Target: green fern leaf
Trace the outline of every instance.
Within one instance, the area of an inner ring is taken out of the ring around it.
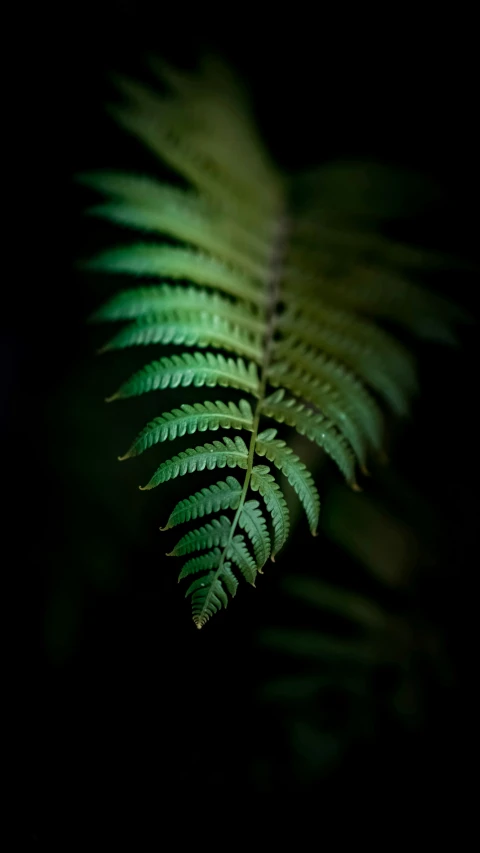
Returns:
[[[293,487],[305,509],[311,532],[315,536],[318,523],[320,508],[320,498],[312,477],[305,465],[295,453],[287,446],[286,442],[276,439],[277,430],[269,429],[258,435],[256,443],[256,451],[259,455],[264,456],[285,474],[289,483]]]
[[[398,415],[405,415],[408,410],[408,399],[407,392],[395,381],[390,377],[378,353],[366,343],[357,341],[334,328],[319,325],[292,311],[284,313],[279,321],[279,327],[285,335],[312,346],[316,347],[341,360],[348,366],[354,369],[361,378],[376,391],[380,394]]]
[[[355,481],[355,460],[345,440],[334,428],[331,422],[320,414],[313,412],[292,398],[285,397],[285,389],[279,389],[263,401],[262,410],[264,414],[276,420],[280,423],[284,422],[293,427],[301,434],[313,441],[327,453],[336,463],[350,485],[354,488],[358,488]]]
[[[226,481],[220,481],[179,502],[172,512],[164,528],[159,528],[163,531],[196,518],[222,510],[238,508],[242,491],[242,486],[233,476],[227,476]]]
[[[196,550],[201,550],[215,546],[220,546],[225,547],[229,539],[229,535],[231,530],[231,523],[226,516],[221,516],[220,519],[215,519],[200,528],[190,531],[182,537],[172,551],[167,554],[167,556],[181,556]]]
[[[132,217],[135,218],[135,212],[145,213],[151,217],[151,227],[155,230],[164,230],[172,236],[194,243],[196,238],[214,242],[218,244],[221,237],[227,236],[230,244],[243,240],[249,244],[250,250],[268,256],[271,234],[271,230],[267,226],[259,230],[252,227],[250,222],[244,222],[225,213],[225,205],[212,204],[211,199],[194,191],[164,184],[144,175],[110,171],[84,173],[78,176],[78,181],[112,199],[116,205],[122,205],[132,211]],[[186,230],[192,232],[193,239],[185,236]]]
[[[160,188],[158,206],[149,207],[137,204],[118,201],[97,205],[87,210],[90,215],[106,219],[137,230],[162,234],[190,244],[196,248],[214,254],[225,262],[237,267],[243,272],[256,278],[263,278],[268,271],[267,258],[262,258],[260,248],[254,235],[237,228],[235,222],[227,218],[193,193],[176,188],[159,184]]]
[[[262,574],[262,568],[269,558],[271,551],[271,546],[270,537],[264,517],[259,507],[259,502],[256,500],[249,500],[244,503],[239,519],[239,526],[245,530],[251,541],[254,549],[257,570]]]
[[[163,84],[167,83],[180,98],[178,105],[174,101],[169,113],[169,120],[162,112],[162,118],[177,135],[188,138],[190,146],[195,150],[197,158],[212,161],[219,164],[226,175],[235,177],[241,187],[249,186],[251,195],[258,192],[259,183],[265,186],[267,198],[271,179],[271,169],[257,140],[255,128],[249,109],[248,100],[239,86],[238,80],[234,80],[228,67],[210,60],[204,68],[205,78],[202,85],[197,78],[194,82],[156,57],[150,59],[149,64],[154,73]],[[189,104],[196,121],[189,121],[183,104]],[[218,129],[216,134],[211,133],[212,124]],[[240,102],[241,110],[237,106]]]
[[[205,312],[221,317],[229,322],[257,335],[264,334],[265,324],[261,319],[253,316],[248,306],[241,303],[234,303],[216,293],[212,294],[194,287],[188,287],[163,285],[158,287],[140,288],[121,292],[95,313],[92,319],[96,321],[116,321],[153,316],[168,316],[173,312]]]
[[[185,597],[192,596],[192,610],[193,618],[197,628],[201,628],[222,606],[226,608],[228,604],[228,597],[224,589],[223,583],[233,598],[237,589],[238,583],[230,568],[231,563],[224,563],[220,570],[210,572],[206,575],[193,581],[185,593]]]
[[[249,403],[245,400],[240,400],[238,407],[234,402],[225,403],[221,401],[190,404],[182,404],[181,408],[165,413],[148,424],[139,434],[126,454],[118,459],[122,460],[139,455],[149,448],[163,441],[199,431],[216,430],[220,427],[227,428],[253,430],[253,414]]]
[[[275,356],[281,363],[286,362],[293,369],[297,368],[307,374],[311,375],[313,384],[317,380],[326,385],[331,385],[333,389],[339,393],[342,407],[344,411],[350,413],[362,429],[375,449],[380,449],[383,435],[383,418],[381,410],[371,395],[353,373],[338,361],[302,344],[285,340],[277,342],[275,349]]]
[[[159,244],[138,243],[129,246],[106,250],[81,265],[88,269],[112,273],[122,273],[142,277],[184,279],[196,284],[221,290],[227,294],[262,307],[266,304],[265,294],[256,285],[254,280],[216,258],[193,249]]]
[[[262,350],[259,339],[249,335],[240,328],[231,324],[215,314],[199,314],[183,311],[167,313],[138,320],[121,331],[108,343],[103,347],[102,352],[141,345],[162,344],[171,344],[204,347],[210,345],[232,351],[260,363],[262,358]]]
[[[215,548],[206,554],[189,559],[184,565],[178,577],[178,582],[188,576],[200,572],[218,568],[222,554],[221,548]]]
[[[237,533],[232,539],[227,548],[227,558],[235,562],[247,581],[253,586],[255,586],[255,580],[257,571],[256,564],[251,555],[246,545],[243,535]]]
[[[243,440],[238,435],[234,440],[224,437],[223,442],[218,441],[188,449],[182,452],[161,464],[147,485],[140,490],[149,490],[171,479],[190,473],[207,469],[212,470],[217,467],[223,468],[227,466],[231,468],[236,466],[247,469],[248,450]]]
[[[274,529],[274,538],[272,550],[272,560],[285,543],[288,537],[290,525],[288,507],[282,492],[280,488],[271,474],[268,465],[253,466],[251,480],[251,488],[255,491],[259,491],[262,496],[271,515]]]
[[[313,322],[322,327],[327,327],[340,333],[356,343],[367,351],[374,353],[381,361],[388,374],[407,390],[412,391],[416,388],[416,378],[412,356],[394,338],[388,335],[374,323],[358,316],[328,305],[318,299],[318,295],[313,304],[311,299],[298,295],[293,289],[292,294],[292,302],[301,322]]]
[[[106,400],[110,402],[116,399],[138,396],[153,390],[190,386],[201,387],[205,386],[209,387],[220,386],[237,388],[258,397],[260,386],[257,368],[253,362],[246,363],[241,359],[226,358],[221,354],[193,352],[162,358],[144,367],[123,384],[116,393]]]
[[[328,418],[350,444],[363,470],[366,469],[367,439],[350,411],[348,405],[344,406],[343,401],[330,385],[322,385],[316,380],[308,375],[292,369],[290,365],[281,363],[274,366],[269,372],[269,381],[274,387],[283,386],[314,405],[316,409]]]
[[[342,276],[338,276],[322,285],[322,292],[333,304],[346,309],[362,313],[373,318],[387,319],[406,328],[414,334],[420,337],[448,344],[456,344],[456,339],[452,332],[452,322],[468,322],[468,316],[456,306],[444,298],[434,294],[426,292],[416,285],[390,270],[364,264],[355,266],[353,273],[350,269]],[[318,285],[318,275],[308,274],[304,276],[297,269],[287,274],[286,278],[298,293],[300,289],[308,296],[314,295]]]
[[[263,180],[250,187],[242,181],[235,181],[229,172],[218,167],[217,162],[198,153],[189,142],[189,134],[179,132],[164,125],[162,112],[164,101],[145,87],[117,75],[117,86],[129,98],[130,104],[123,107],[111,107],[109,111],[118,122],[170,166],[189,181],[203,194],[229,210],[236,209],[237,215],[247,220],[258,215],[258,207],[266,211],[276,208],[278,201],[278,175],[266,168],[263,174]],[[239,139],[246,165],[252,162],[252,155],[256,148],[263,152],[252,126],[245,132],[248,126],[244,123],[246,116],[241,108],[242,121],[236,120],[228,97],[224,106],[226,115],[228,109],[239,132]],[[222,74],[213,85],[209,82],[207,99],[202,111],[215,102],[217,87],[222,87],[226,77]],[[225,143],[225,123],[222,119],[222,112],[215,111],[215,132],[210,128],[210,136],[220,133]],[[236,101],[236,90],[231,93],[232,103]]]
[[[151,58],[149,67],[169,91],[164,95],[141,83],[116,75],[113,80],[125,102],[109,108],[110,115],[177,175],[170,185],[146,175],[109,170],[81,175],[79,181],[104,198],[89,213],[153,237],[102,252],[83,265],[96,271],[130,276],[139,285],[114,295],[91,318],[101,322],[127,321],[101,351],[111,351],[146,345],[184,346],[187,351],[158,358],[131,375],[108,400],[136,397],[154,390],[218,386],[235,389],[254,398],[254,408],[246,400],[183,402],[146,424],[123,459],[138,455],[156,444],[205,430],[222,430],[221,440],[187,449],[160,464],[144,490],[190,473],[235,466],[245,473],[239,481],[231,475],[177,503],[164,528],[232,509],[232,520],[223,515],[180,539],[171,554],[184,554],[207,547],[210,553],[187,560],[179,577],[200,573],[189,587],[195,624],[200,627],[235,594],[238,582],[231,568],[233,561],[250,584],[287,541],[290,523],[286,500],[274,476],[281,470],[299,497],[314,534],[321,504],[310,472],[274,429],[265,429],[264,418],[287,424],[329,454],[354,490],[356,462],[365,474],[369,453],[382,451],[383,419],[377,396],[398,414],[405,414],[417,385],[411,354],[376,322],[385,317],[423,336],[449,339],[451,318],[460,319],[445,301],[425,293],[404,278],[402,271],[425,260],[376,232],[376,217],[366,216],[357,228],[359,198],[350,172],[327,165],[306,179],[281,173],[261,143],[245,92],[228,69],[215,59],[205,61],[195,76]],[[273,527],[273,544],[258,500],[248,499],[250,489],[262,496]],[[230,429],[242,431],[233,440],[222,432]],[[265,456],[275,469],[256,463]]]
[[[238,581],[233,572],[231,568],[231,563],[227,561],[223,563],[221,569],[220,576],[224,585],[229,593],[233,598],[235,596],[238,585]]]

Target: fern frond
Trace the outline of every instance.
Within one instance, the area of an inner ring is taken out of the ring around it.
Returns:
[[[248,450],[243,440],[238,436],[233,440],[225,436],[222,442],[218,441],[188,449],[182,452],[161,464],[147,485],[140,490],[149,490],[171,479],[190,473],[207,469],[212,470],[217,467],[223,468],[227,466],[231,468],[237,466],[246,470],[248,457]]]
[[[125,274],[141,277],[183,279],[198,285],[211,287],[260,307],[265,306],[266,297],[263,291],[256,286],[255,280],[243,274],[238,270],[207,254],[193,249],[159,244],[138,243],[128,246],[120,247],[104,251],[81,265],[94,271]]]
[[[225,516],[221,516],[220,519],[214,519],[209,523],[195,530],[189,532],[182,537],[172,551],[167,554],[167,556],[182,556],[196,550],[201,550],[215,546],[220,546],[225,547],[229,539],[229,535],[231,530],[231,521]]]
[[[280,488],[271,474],[268,466],[263,465],[253,466],[251,477],[251,487],[253,491],[258,491],[264,499],[267,508],[271,515],[274,529],[274,538],[272,550],[272,560],[285,543],[288,537],[290,525],[289,514],[287,504],[283,494]]]
[[[271,551],[271,542],[267,526],[257,500],[247,500],[244,504],[239,517],[239,526],[245,530],[251,541],[254,550],[257,570],[262,574],[262,568],[269,558]]]
[[[221,401],[190,404],[182,404],[181,408],[164,414],[148,424],[139,434],[126,454],[118,459],[122,461],[133,456],[137,456],[158,443],[188,434],[192,434],[198,431],[216,430],[220,427],[227,428],[253,430],[253,415],[249,402],[240,399],[238,407],[234,402],[225,403]]]
[[[287,446],[286,442],[276,439],[277,429],[269,429],[258,435],[256,443],[256,451],[259,455],[264,456],[282,471],[297,494],[305,510],[310,527],[311,533],[315,536],[318,523],[320,508],[320,498],[312,477],[305,465],[295,453]]]
[[[117,399],[138,396],[153,390],[190,386],[199,387],[210,387],[219,386],[235,388],[249,393],[256,398],[259,394],[260,386],[257,368],[253,362],[246,363],[241,359],[226,358],[221,354],[193,352],[165,357],[146,366],[137,372],[119,388],[117,392],[106,400],[110,402]]]
[[[293,427],[301,434],[313,441],[327,453],[336,463],[350,485],[356,487],[354,471],[355,467],[355,461],[352,453],[343,437],[336,431],[331,422],[320,414],[313,412],[294,399],[285,396],[285,389],[279,389],[262,402],[262,412],[280,423],[284,422]]]
[[[262,349],[259,338],[248,334],[239,327],[231,324],[215,314],[199,314],[192,312],[183,311],[175,312],[171,311],[139,320],[123,329],[102,348],[101,352],[141,345],[170,344],[205,347],[211,345],[236,353],[260,363],[262,358]]]
[[[233,476],[227,476],[225,481],[220,481],[179,502],[172,512],[165,527],[159,529],[165,531],[177,525],[220,510],[237,509],[242,493],[242,486]]]
[[[366,216],[357,228],[357,212],[363,195],[347,169],[323,166],[317,179],[283,175],[261,143],[245,91],[228,69],[215,59],[206,60],[194,76],[151,57],[150,68],[168,90],[161,95],[145,84],[116,75],[113,80],[125,102],[109,108],[111,116],[178,174],[170,186],[147,175],[112,170],[82,174],[78,181],[104,198],[89,213],[153,237],[102,252],[82,266],[101,272],[131,276],[137,285],[114,295],[91,318],[100,322],[127,321],[101,351],[112,351],[145,345],[184,346],[187,351],[157,358],[129,377],[108,400],[136,397],[155,390],[218,386],[237,389],[255,400],[184,402],[148,422],[122,459],[136,456],[158,443],[207,430],[239,430],[242,434],[187,449],[160,463],[144,491],[185,474],[229,467],[244,471],[240,481],[231,475],[177,503],[163,529],[231,509],[232,520],[223,515],[182,537],[171,553],[181,555],[205,548],[210,552],[187,560],[178,579],[199,573],[187,591],[198,628],[234,596],[238,582],[231,568],[233,562],[252,585],[270,555],[272,560],[288,539],[290,520],[286,500],[275,477],[282,472],[302,503],[312,534],[316,532],[321,502],[310,471],[273,428],[265,429],[264,418],[290,426],[328,454],[354,490],[356,462],[365,474],[370,451],[381,451],[384,425],[377,395],[398,414],[406,414],[417,383],[411,354],[376,322],[388,318],[421,335],[448,339],[451,313],[447,304],[406,281],[400,271],[425,260],[375,232],[375,216]],[[251,493],[259,493],[266,506],[265,516]],[[265,456],[275,468],[258,464]],[[340,192],[334,189],[336,173]]]

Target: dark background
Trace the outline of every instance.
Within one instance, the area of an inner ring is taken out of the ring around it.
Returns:
[[[16,632],[21,650],[18,726],[20,835],[39,847],[57,835],[73,844],[80,838],[115,839],[132,827],[142,841],[135,849],[158,849],[164,827],[191,807],[252,814],[262,800],[289,801],[314,817],[307,795],[332,796],[342,802],[362,791],[401,790],[404,804],[422,795],[451,797],[463,779],[463,763],[470,739],[464,654],[471,642],[466,609],[475,569],[478,471],[475,420],[475,327],[463,330],[458,350],[419,345],[422,389],[410,422],[400,429],[391,464],[430,507],[438,547],[428,572],[406,589],[385,588],[325,536],[312,541],[300,522],[283,554],[254,593],[242,587],[234,603],[200,633],[196,631],[157,526],[166,520],[174,492],[140,494],[136,488],[156,460],[120,465],[115,460],[150,415],[149,404],[105,406],[103,400],[126,374],[127,359],[97,360],[94,353],[102,338],[84,322],[108,285],[72,272],[72,260],[108,243],[114,232],[86,223],[81,213],[85,198],[71,182],[72,173],[91,168],[148,166],[148,158],[106,120],[102,106],[111,93],[105,73],[112,68],[134,74],[147,48],[191,67],[203,46],[219,50],[244,74],[270,147],[288,168],[301,168],[329,158],[361,157],[413,168],[437,180],[443,199],[427,214],[404,223],[404,237],[475,260],[478,237],[478,133],[475,127],[474,59],[468,19],[418,20],[399,9],[354,21],[349,10],[327,15],[323,9],[228,6],[221,11],[180,9],[166,12],[155,4],[83,4],[30,28],[26,81],[20,84],[27,128],[24,174],[34,179],[35,198],[19,192],[26,237],[14,289],[15,310],[3,325],[2,345],[5,374],[4,448],[12,483],[7,500],[14,547],[6,567],[21,580]],[[298,625],[312,617],[284,597],[279,580],[299,566],[332,582],[352,585],[400,613],[412,603],[440,638],[449,678],[420,677],[422,714],[407,727],[388,710],[388,679],[370,687],[369,735],[344,734],[337,704],[331,712],[341,747],[337,759],[303,770],[289,744],[289,719],[258,698],[272,674],[295,671],[298,661],[277,656],[258,641],[259,631],[269,625]],[[474,313],[477,276],[441,270],[435,284]],[[188,830],[179,822],[177,839]]]

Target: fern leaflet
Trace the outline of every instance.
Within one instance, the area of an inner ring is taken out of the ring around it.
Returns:
[[[216,430],[220,427],[227,428],[253,430],[253,415],[249,402],[240,399],[238,406],[232,402],[226,404],[221,401],[213,402],[206,401],[205,404],[197,403],[192,405],[183,404],[180,409],[176,409],[157,418],[146,426],[137,437],[127,453],[118,459],[122,460],[139,455],[149,448],[160,442],[197,431]]]
[[[212,387],[216,385],[240,389],[258,397],[260,385],[256,366],[252,361],[247,364],[241,359],[226,358],[221,354],[195,352],[187,353],[180,355],[174,355],[170,358],[164,357],[144,367],[123,384],[116,393],[106,400],[110,402],[116,399],[138,396],[153,390],[191,386],[200,387],[204,386]]]
[[[225,481],[220,481],[179,502],[172,512],[165,526],[161,530],[166,530],[177,525],[220,510],[237,509],[242,491],[242,486],[234,477],[228,476]]]

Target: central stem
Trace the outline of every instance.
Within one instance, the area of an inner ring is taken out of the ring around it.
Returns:
[[[279,299],[280,280],[282,272],[282,266],[288,230],[288,223],[286,218],[283,214],[278,220],[277,228],[273,242],[270,263],[270,273],[267,285],[266,328],[264,338],[264,355],[261,367],[259,392],[254,414],[253,426],[249,446],[246,471],[238,508],[233,519],[227,542],[223,550],[218,567],[213,578],[211,589],[222,571],[226,556],[231,545],[243,507],[250,482],[262,405],[265,395],[268,374],[271,358],[277,306]],[[209,599],[207,595],[202,613],[206,610]],[[197,627],[202,628],[201,614],[197,622]]]

